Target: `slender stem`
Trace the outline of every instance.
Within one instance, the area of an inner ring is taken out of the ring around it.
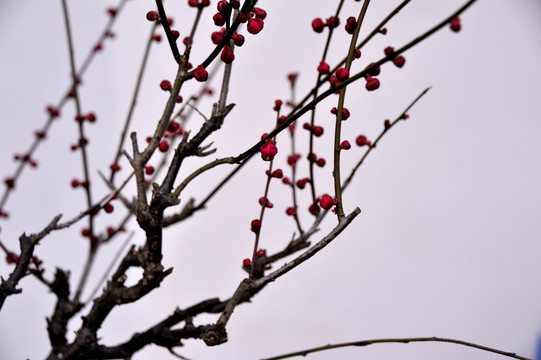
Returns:
[[[350,174],[347,178],[342,185],[342,190],[345,190],[347,186],[348,186],[359,167],[360,167],[368,155],[377,145],[382,138],[398,121],[403,120],[406,114],[415,104],[418,101],[430,90],[430,87],[424,90],[421,94],[416,97],[413,101],[394,121],[390,123],[388,127],[386,127],[369,147],[368,149],[358,162],[353,168]]]
[[[335,196],[338,201],[338,205],[336,207],[336,214],[339,222],[343,220],[344,216],[341,182],[341,174],[340,157],[341,151],[340,147],[341,137],[341,132],[342,112],[347,88],[345,87],[340,91],[335,122],[334,143],[333,172],[335,192]],[[353,58],[355,49],[355,45],[367,10],[371,0],[365,0],[358,16],[356,26],[350,42],[350,45],[345,65],[345,69],[349,72]]]
[[[416,338],[398,338],[378,339],[332,344],[304,350],[281,355],[274,357],[266,358],[261,360],[276,360],[300,356],[305,356],[309,354],[326,350],[355,346],[364,346],[382,343],[401,343],[424,342],[443,342],[456,344],[474,348],[489,352],[495,353],[500,355],[523,360],[532,360],[532,359],[518,355],[514,353],[500,350],[460,340],[436,337],[418,337]]]
[[[117,163],[121,155],[124,144],[128,130],[135,108],[140,88],[142,83],[143,75],[145,71],[149,56],[151,46],[153,41],[152,37],[158,25],[157,21],[153,26],[144,51],[143,58],[138,74],[127,117],[125,121],[113,163]],[[111,171],[110,182],[113,183],[114,177],[117,172]]]

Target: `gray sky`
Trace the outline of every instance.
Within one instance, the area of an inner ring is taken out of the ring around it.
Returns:
[[[532,357],[541,327],[541,288],[538,283],[541,224],[541,135],[540,4],[536,1],[479,0],[462,16],[462,31],[457,34],[445,29],[405,54],[406,64],[401,70],[388,63],[382,69],[380,90],[367,94],[362,80],[348,90],[346,104],[353,116],[343,125],[344,138],[352,142],[359,133],[375,138],[385,118],[395,118],[426,86],[433,88],[410,112],[410,119],[395,126],[365,162],[343,200],[346,213],[358,206],[363,210],[351,226],[322,253],[269,286],[250,303],[237,308],[228,326],[229,342],[213,349],[192,339],[177,351],[190,359],[255,359],[330,343],[378,338],[432,336],[460,339]],[[115,309],[99,333],[105,344],[117,344],[169,315],[177,306],[184,308],[209,297],[229,297],[245,275],[239,264],[250,255],[254,240],[248,224],[258,213],[257,199],[263,194],[266,164],[256,158],[231,183],[229,189],[212,200],[207,211],[165,232],[164,264],[175,268],[160,288],[137,303]],[[218,157],[236,155],[273,127],[275,98],[288,99],[287,72],[299,72],[298,99],[312,87],[325,36],[312,31],[309,24],[314,17],[328,18],[334,11],[334,1],[259,1],[268,14],[263,31],[257,36],[246,34],[246,44],[236,50],[229,101],[238,104],[214,138]],[[24,153],[34,132],[45,122],[44,106],[58,101],[70,82],[60,2],[0,2],[0,159],[2,179],[14,172],[13,152]],[[106,192],[96,172],[108,168],[127,109],[150,24],[143,18],[154,2],[129,2],[115,29],[116,39],[106,42],[85,77],[81,92],[84,112],[95,111],[99,120],[87,130],[96,200]],[[37,153],[38,169],[25,171],[8,203],[9,221],[0,221],[2,241],[15,249],[19,235],[39,231],[60,211],[67,220],[84,209],[83,194],[68,187],[72,177],[82,177],[79,156],[68,151],[76,136],[72,104],[68,104]],[[54,298],[30,277],[22,281],[23,294],[8,298],[0,315],[0,345],[4,358],[43,358],[49,350],[44,319],[53,310]],[[462,5],[462,1],[412,1],[388,26],[388,35],[376,37],[353,66],[357,71],[382,56],[384,46],[400,47]],[[309,359],[382,359],[386,358],[495,359],[500,356],[454,345],[425,343],[377,345],[312,354]],[[162,79],[173,80],[175,64],[163,40],[153,51],[133,123],[141,142],[153,130],[167,96],[157,86]],[[44,261],[48,277],[57,265],[71,270],[72,282],[78,281],[86,248],[78,225],[50,236],[36,250]],[[113,1],[70,2],[76,60],[80,63],[107,20],[105,10]],[[272,183],[270,197],[276,207],[267,212],[260,245],[272,252],[284,247],[296,229],[284,213],[291,201],[282,183]],[[327,158],[328,165],[318,172],[318,191],[332,193],[331,158],[332,116],[328,111],[338,102],[335,96],[321,103],[316,122],[327,130],[318,143],[317,153]],[[199,64],[211,48],[211,7],[197,32],[191,62]],[[366,35],[399,1],[372,2],[363,30]],[[227,170],[216,170],[187,188],[186,198],[204,195]],[[195,11],[167,2],[182,37],[188,33]],[[95,265],[87,296],[120,246],[120,241],[101,249],[102,259]],[[350,39],[341,26],[328,58],[331,65],[343,57]],[[134,360],[169,357],[166,351],[152,346],[134,356]],[[355,146],[343,155],[343,168],[348,170],[362,152]],[[118,210],[111,215],[101,214],[97,220],[101,228],[117,221],[123,214]],[[348,16],[356,16],[360,2],[346,2],[342,24]],[[300,120],[298,150],[306,157],[305,131],[300,128],[305,118]],[[314,241],[322,237],[335,225],[335,218],[328,217]],[[288,137],[278,137],[279,156],[289,152]],[[186,99],[198,86],[192,81],[181,92]],[[195,325],[216,321],[216,315],[196,318]],[[196,161],[187,161],[182,177],[197,167]],[[211,100],[203,101],[200,110],[209,115]],[[0,274],[6,278],[11,268],[1,262]],[[308,225],[307,206],[301,205],[303,223]],[[288,172],[284,156],[275,164]],[[143,235],[137,231],[133,241],[141,245]],[[300,177],[308,173],[304,163],[299,166]],[[304,205],[309,201],[307,190],[300,195]],[[195,116],[192,123],[196,129],[202,121]],[[75,319],[70,330],[76,330],[81,320]],[[128,164],[124,161],[122,174],[128,174]]]

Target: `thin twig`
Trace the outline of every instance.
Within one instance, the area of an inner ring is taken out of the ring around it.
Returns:
[[[417,338],[400,338],[378,339],[332,344],[304,350],[281,355],[274,357],[266,358],[261,360],[276,360],[300,356],[305,356],[309,354],[326,350],[346,347],[355,346],[365,346],[380,343],[399,343],[422,342],[443,342],[456,344],[471,347],[485,351],[499,354],[505,356],[523,360],[533,360],[516,354],[511,352],[507,352],[489,347],[468,342],[461,340],[450,339],[437,337],[419,337]]]

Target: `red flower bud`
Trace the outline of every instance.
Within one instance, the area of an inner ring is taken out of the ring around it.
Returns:
[[[267,199],[269,198],[264,197],[260,197],[258,201],[261,206],[269,208],[273,208],[274,204]]]
[[[387,56],[391,55],[394,51],[394,48],[390,46],[387,46],[384,50],[384,54]]]
[[[160,88],[165,91],[170,91],[172,87],[170,82],[167,80],[162,80],[160,84]]]
[[[297,212],[295,208],[293,207],[288,207],[286,210],[286,214],[290,216],[296,216],[297,214]]]
[[[267,15],[266,11],[260,8],[256,7],[255,6],[252,10],[252,11],[255,15],[255,17],[260,19],[263,20],[265,19]]]
[[[359,135],[356,139],[356,144],[361,147],[365,145],[371,146],[371,142],[363,135]]]
[[[226,21],[226,20],[223,14],[219,13],[216,13],[213,17],[214,24],[217,26],[221,27],[221,26],[225,25]]]
[[[320,75],[329,74],[330,70],[330,68],[328,64],[326,62],[322,61],[321,61],[317,69]]]
[[[114,209],[113,205],[109,203],[106,203],[103,208],[106,213],[112,213]]]
[[[159,151],[164,152],[166,152],[169,148],[169,144],[166,140],[162,140],[159,144],[158,149],[159,147]]]
[[[224,63],[228,64],[232,62],[235,58],[235,56],[229,46],[224,46],[221,53],[221,59]]]
[[[275,101],[275,105],[273,109],[275,111],[279,111],[283,103],[283,101],[279,99],[278,99],[276,100]]]
[[[405,59],[404,56],[400,55],[401,56],[398,56],[392,60],[395,66],[396,65],[398,68],[402,68],[405,63]]]
[[[380,66],[373,68],[369,71],[368,70],[368,74],[372,76],[376,76],[380,74],[380,70],[381,70]],[[370,63],[367,67],[368,68],[372,67],[374,63]]]
[[[111,171],[115,172],[120,170],[120,168],[119,164],[115,163],[111,164],[110,167]]]
[[[340,68],[336,70],[336,72],[337,80],[341,82],[342,82],[348,79],[349,77],[349,71],[345,68]]]
[[[305,178],[297,180],[296,184],[299,189],[304,189],[306,185],[309,180],[308,178]]]
[[[257,234],[259,232],[262,224],[261,221],[258,219],[253,219],[251,223],[251,231]]]
[[[214,44],[218,44],[222,39],[222,38],[225,33],[225,28],[222,28],[218,31],[216,31],[211,34],[211,39]]]
[[[320,201],[319,200],[320,205],[323,209],[328,210],[333,206],[338,204],[338,201],[334,198],[327,194],[323,194],[325,195],[322,195]]]
[[[146,15],[147,20],[151,21],[155,21],[159,19],[159,14],[155,11],[149,11]]]
[[[208,80],[208,73],[202,65],[199,65],[194,72],[194,77],[197,81],[202,82]]]
[[[314,135],[314,136],[319,137],[323,134],[324,130],[323,127],[319,126],[313,126],[311,130]]]
[[[345,29],[347,33],[352,34],[354,32],[357,22],[355,17],[349,17],[346,22]]]
[[[315,18],[312,22],[311,24],[313,29],[316,33],[320,33],[323,32],[325,25],[322,20],[321,18]]]
[[[152,175],[154,173],[155,169],[153,166],[149,165],[145,165],[145,173],[148,175]]]
[[[373,91],[379,88],[380,87],[380,83],[378,79],[374,77],[375,78],[368,76],[366,78],[367,81],[365,87],[368,91]]]
[[[231,38],[236,46],[240,47],[241,46],[244,44],[245,40],[244,36],[241,34],[233,33],[231,37]]]
[[[283,171],[281,169],[277,169],[272,172],[271,176],[277,178],[282,178],[283,176]]]
[[[60,114],[59,110],[55,107],[51,105],[47,106],[46,110],[52,118],[55,118],[59,116]]]
[[[459,32],[461,30],[461,26],[460,19],[456,16],[452,18],[450,22],[450,29],[455,32]]]
[[[257,34],[263,29],[264,25],[264,23],[262,19],[255,17],[257,18],[252,18],[248,21],[247,28],[248,32],[252,34]]]
[[[349,150],[351,147],[351,145],[348,140],[345,140],[340,143],[340,149],[345,150]]]
[[[267,139],[265,143],[261,146],[259,150],[260,150],[261,156],[264,161],[271,161],[277,153],[278,151],[277,147],[271,139]]]
[[[384,128],[386,131],[389,127],[390,129],[391,124],[389,119],[385,119],[387,120],[384,120]]]

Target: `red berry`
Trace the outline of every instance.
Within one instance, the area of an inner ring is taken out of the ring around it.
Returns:
[[[208,73],[202,65],[199,65],[194,72],[194,77],[197,81],[202,82],[208,80]]]
[[[171,32],[172,36],[175,40],[179,38],[180,34],[178,30],[172,30]]]
[[[170,91],[172,87],[170,81],[166,80],[162,80],[160,84],[160,88],[165,91]]]
[[[297,215],[296,209],[293,207],[288,207],[286,210],[286,214],[290,216],[294,216]]]
[[[360,49],[355,49],[354,52],[354,58],[357,59],[361,57],[361,53]]]
[[[386,46],[388,47],[384,48],[384,54],[387,56],[391,55],[394,51],[394,48],[390,46]]]
[[[146,15],[147,20],[151,21],[155,21],[159,19],[159,14],[155,11],[149,11]]]
[[[386,35],[387,33],[387,29],[385,28],[380,29],[379,31],[382,35]]]
[[[153,34],[155,35],[151,35],[153,36],[151,37],[153,41],[160,42],[161,40],[161,35],[157,34]]]
[[[255,17],[257,18],[252,18],[248,21],[247,28],[248,32],[255,35],[256,34],[257,34],[263,29],[264,25],[264,23],[262,19]]]
[[[162,140],[159,144],[159,146],[158,147],[161,152],[166,152],[169,148],[169,144],[166,140]]]
[[[385,119],[387,120],[384,120],[384,128],[386,131],[389,127],[390,129],[391,124],[389,119]]]
[[[110,16],[114,17],[116,15],[117,11],[117,9],[113,7],[109,7],[107,10],[107,12]]]
[[[111,164],[110,167],[111,171],[115,172],[120,170],[120,168],[119,164],[115,163]]]
[[[320,33],[323,32],[325,25],[322,20],[321,18],[315,18],[312,22],[311,24],[313,29],[316,33]]]
[[[242,263],[243,263],[243,267],[247,268],[251,267],[251,260],[249,258],[245,258]]]
[[[79,183],[79,180],[76,179],[72,179],[71,184],[72,187],[75,188],[81,185],[80,181]]]
[[[93,47],[93,51],[97,52],[101,50],[102,50],[103,46],[102,43],[98,43]]]
[[[191,7],[198,7],[199,5],[199,1],[197,0],[188,0],[188,5]]]
[[[256,256],[260,258],[264,256],[265,254],[265,250],[259,249],[261,250],[259,250],[256,252]]]
[[[183,101],[183,97],[180,95],[178,95],[176,102],[177,103],[182,103]]]

